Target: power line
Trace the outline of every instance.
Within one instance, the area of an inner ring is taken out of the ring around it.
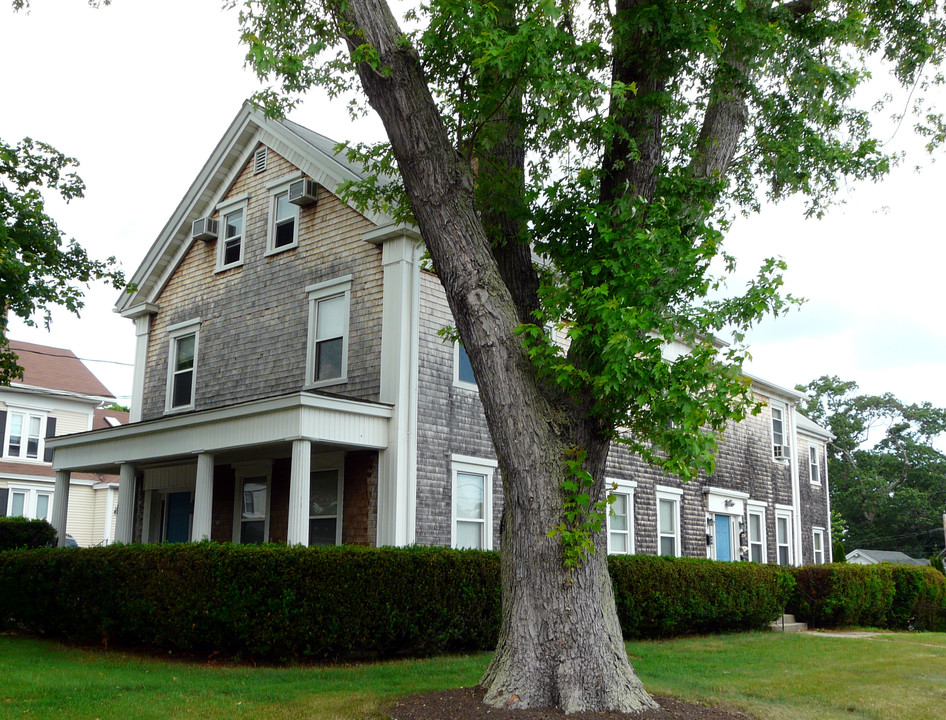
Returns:
[[[134,363],[130,363],[112,360],[92,359],[88,358],[78,357],[73,354],[67,355],[53,353],[30,349],[22,348],[15,349],[11,348],[12,351],[18,354],[22,352],[31,353],[51,357],[67,359],[78,359],[84,362],[106,363],[119,365],[129,367],[134,367]]]

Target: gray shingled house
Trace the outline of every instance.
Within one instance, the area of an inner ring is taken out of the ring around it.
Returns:
[[[333,193],[342,182],[358,179],[362,170],[334,152],[334,142],[293,122],[269,120],[245,104],[131,279],[138,290],[122,296],[115,309],[134,323],[138,343],[130,425],[50,439],[59,486],[77,471],[121,474],[117,537],[125,541],[168,542],[203,539],[244,542],[283,541],[293,544],[441,545],[496,548],[502,499],[500,478],[472,374],[462,349],[442,341],[437,331],[452,322],[439,281],[422,267],[420,235],[382,215],[359,212]],[[618,489],[609,528],[609,550],[792,564],[830,561],[828,482],[824,449],[831,435],[796,412],[801,394],[752,378],[752,390],[767,403],[763,413],[731,427],[724,436],[715,475],[685,485],[615,447],[607,471]],[[61,528],[69,508],[56,506],[54,521]]]

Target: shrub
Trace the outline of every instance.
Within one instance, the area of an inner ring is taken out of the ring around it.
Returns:
[[[9,550],[25,548],[31,548],[52,547],[56,540],[56,531],[48,521],[44,520],[27,519],[22,517],[0,517],[0,550]]]
[[[698,559],[638,555],[634,556],[610,556],[609,563],[622,630],[626,639],[664,637],[682,634],[738,631],[763,628],[782,613],[794,584],[791,574],[781,567],[751,563],[729,563]]]
[[[946,609],[946,579],[928,567],[882,563],[877,565],[836,564],[807,566],[794,569],[796,589],[788,606],[788,610],[815,627],[866,626],[930,630],[943,628]]]

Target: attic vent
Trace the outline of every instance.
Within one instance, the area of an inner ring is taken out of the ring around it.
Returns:
[[[254,157],[254,174],[258,174],[265,171],[267,162],[268,148],[264,146],[256,150]]]

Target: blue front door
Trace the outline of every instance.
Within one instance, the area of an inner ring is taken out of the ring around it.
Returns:
[[[715,535],[716,559],[722,561],[732,561],[732,552],[731,533],[730,518],[726,515],[717,514],[715,517]]]
[[[166,503],[166,525],[165,542],[173,543],[188,542],[190,526],[190,492],[168,493]]]

